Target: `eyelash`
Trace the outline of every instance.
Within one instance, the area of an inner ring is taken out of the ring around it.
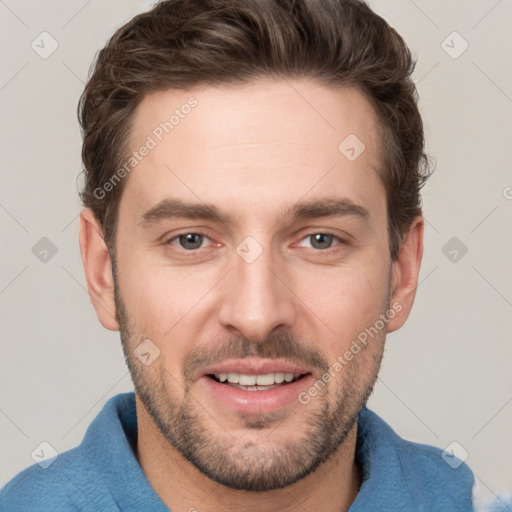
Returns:
[[[338,250],[337,248],[341,245],[348,245],[348,242],[337,235],[328,231],[316,231],[305,235],[300,241],[302,241],[314,235],[319,234],[333,237],[339,243],[335,245],[326,249],[319,249],[311,248],[316,252],[323,254],[330,254]],[[206,233],[199,231],[186,231],[188,232],[183,232],[176,235],[166,241],[165,245],[173,245],[172,242],[179,239],[181,237],[190,234],[198,235],[210,239],[210,238]],[[184,254],[189,253],[191,256],[196,255],[206,248],[203,248],[188,250],[182,248],[178,251]]]

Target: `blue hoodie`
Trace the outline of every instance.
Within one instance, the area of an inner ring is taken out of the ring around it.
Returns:
[[[110,399],[89,427],[81,444],[77,447],[61,454],[50,464],[41,462],[26,469],[13,478],[0,492],[0,511],[7,512],[134,511],[169,512],[169,508],[160,499],[147,480],[134,454],[134,448],[137,437],[137,422],[135,404],[135,396],[133,392],[117,395]],[[466,464],[462,463],[455,469],[441,458],[442,450],[427,445],[410,442],[401,438],[376,414],[364,407],[358,416],[357,456],[363,470],[363,483],[349,512],[472,512],[471,493],[474,481],[473,474]]]

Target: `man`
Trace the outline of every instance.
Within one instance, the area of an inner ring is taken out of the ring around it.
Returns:
[[[421,122],[411,75],[414,66],[405,43],[388,24],[359,0],[167,0],[120,28],[100,53],[79,105],[86,181],[80,227],[80,245],[90,297],[103,327],[119,331],[136,392],[113,397],[91,424],[81,445],[61,455],[45,470],[36,466],[22,472],[2,490],[1,510],[266,511],[470,511],[473,475],[464,463],[454,469],[443,461],[440,449],[403,440],[381,419],[365,407],[377,377],[387,334],[402,327],[413,305],[423,249],[423,225],[419,192],[428,175]]]

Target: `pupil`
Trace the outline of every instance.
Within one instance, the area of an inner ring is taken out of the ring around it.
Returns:
[[[313,237],[313,246],[317,248],[327,248],[331,245],[332,240],[332,236],[331,235],[323,234],[319,233],[319,234],[312,235]],[[322,244],[324,244],[327,243],[327,247],[326,246],[322,246]],[[316,247],[319,243],[321,247]]]
[[[196,233],[191,233],[184,235],[180,236],[180,242],[183,247],[187,249],[195,249],[200,248],[202,241],[202,235],[200,235]]]

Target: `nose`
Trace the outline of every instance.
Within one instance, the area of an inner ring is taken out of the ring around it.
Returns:
[[[236,331],[249,340],[255,342],[261,342],[277,327],[291,328],[295,320],[295,312],[293,286],[288,273],[272,254],[270,250],[265,249],[254,261],[244,256],[242,252],[233,254],[233,268],[229,274],[229,283],[223,290],[223,294],[219,311],[219,321],[224,328],[232,332]]]

